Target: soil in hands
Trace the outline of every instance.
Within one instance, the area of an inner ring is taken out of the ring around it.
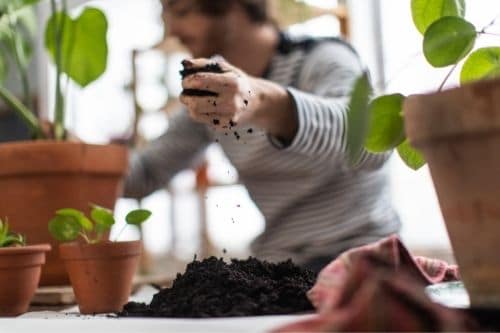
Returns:
[[[218,258],[212,257],[201,261],[195,260],[188,265],[185,274],[178,274],[171,288],[165,288],[157,293],[150,304],[131,302],[125,305],[123,311],[117,316],[126,317],[162,317],[195,318],[250,316],[303,313],[314,310],[305,293],[312,287],[315,281],[315,274],[311,271],[303,269],[293,264],[291,260],[275,264],[262,261],[251,257],[246,260],[232,260],[229,264]]]

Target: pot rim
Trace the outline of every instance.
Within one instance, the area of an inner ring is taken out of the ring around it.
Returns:
[[[103,260],[107,259],[128,257],[141,255],[142,250],[142,240],[135,240],[133,241],[120,241],[116,242],[110,241],[102,242],[94,244],[90,244],[79,242],[73,242],[61,243],[59,246],[59,255],[62,260]]]
[[[51,245],[49,244],[34,244],[36,245],[31,245],[12,247],[6,247],[0,248],[0,256],[7,256],[11,255],[28,254],[42,252],[47,252],[51,251]]]

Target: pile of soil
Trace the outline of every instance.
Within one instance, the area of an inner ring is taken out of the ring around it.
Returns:
[[[306,312],[314,309],[306,296],[306,292],[312,287],[315,281],[315,274],[311,271],[303,269],[293,264],[291,260],[275,264],[252,258],[245,260],[232,260],[229,265],[221,259],[212,257],[201,261],[194,261],[188,265],[185,273],[177,275],[172,287],[161,290],[156,294],[150,304],[131,302],[125,305],[123,311],[117,316],[130,317],[163,317],[196,318],[248,316],[288,314]]]
[[[192,67],[191,62],[184,60],[182,64],[184,68],[180,72],[182,79],[184,79],[187,77],[196,73],[204,72],[215,73],[219,74],[224,72],[218,63],[211,63],[206,65],[202,67]],[[214,92],[206,90],[192,89],[183,89],[182,94],[187,96],[210,97],[216,97],[219,95]]]

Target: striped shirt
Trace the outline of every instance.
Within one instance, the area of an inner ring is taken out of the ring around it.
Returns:
[[[390,154],[372,154],[364,152],[360,163],[354,168],[348,166],[346,150],[346,118],[349,95],[355,78],[361,74],[363,67],[355,51],[343,41],[331,39],[311,39],[293,40],[283,34],[280,45],[264,77],[287,88],[295,103],[298,120],[298,131],[291,144],[283,145],[277,140],[256,129],[237,128],[238,135],[216,132],[207,126],[192,121],[184,111],[174,116],[166,133],[133,156],[130,173],[125,185],[125,195],[133,197],[142,197],[165,185],[177,172],[189,166],[193,158],[210,144],[217,140],[238,172],[240,179],[265,218],[266,224],[265,230],[252,244],[253,253],[260,258],[275,261],[290,258],[300,265],[316,257],[335,256],[346,249],[371,242],[398,231],[400,226],[399,219],[390,203],[387,171],[384,165]]]

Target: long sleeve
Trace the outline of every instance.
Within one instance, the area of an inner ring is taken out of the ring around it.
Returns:
[[[293,140],[286,150],[297,152],[319,160],[328,159],[340,160],[348,168],[346,143],[347,133],[347,117],[349,98],[355,80],[362,72],[363,68],[357,55],[348,47],[342,43],[336,42],[326,42],[313,49],[306,59],[300,74],[297,87],[288,87],[289,93],[293,98],[298,116],[298,132]],[[372,154],[364,151],[356,169],[371,170],[380,168],[391,154]]]
[[[179,171],[189,166],[195,156],[201,151],[209,145],[210,141],[210,136],[205,126],[201,124],[196,123],[189,118],[186,112],[183,110],[171,118],[168,129],[164,135],[149,144],[141,150],[133,152],[131,156],[129,173],[125,182],[124,197],[141,198],[166,185],[171,178]]]

